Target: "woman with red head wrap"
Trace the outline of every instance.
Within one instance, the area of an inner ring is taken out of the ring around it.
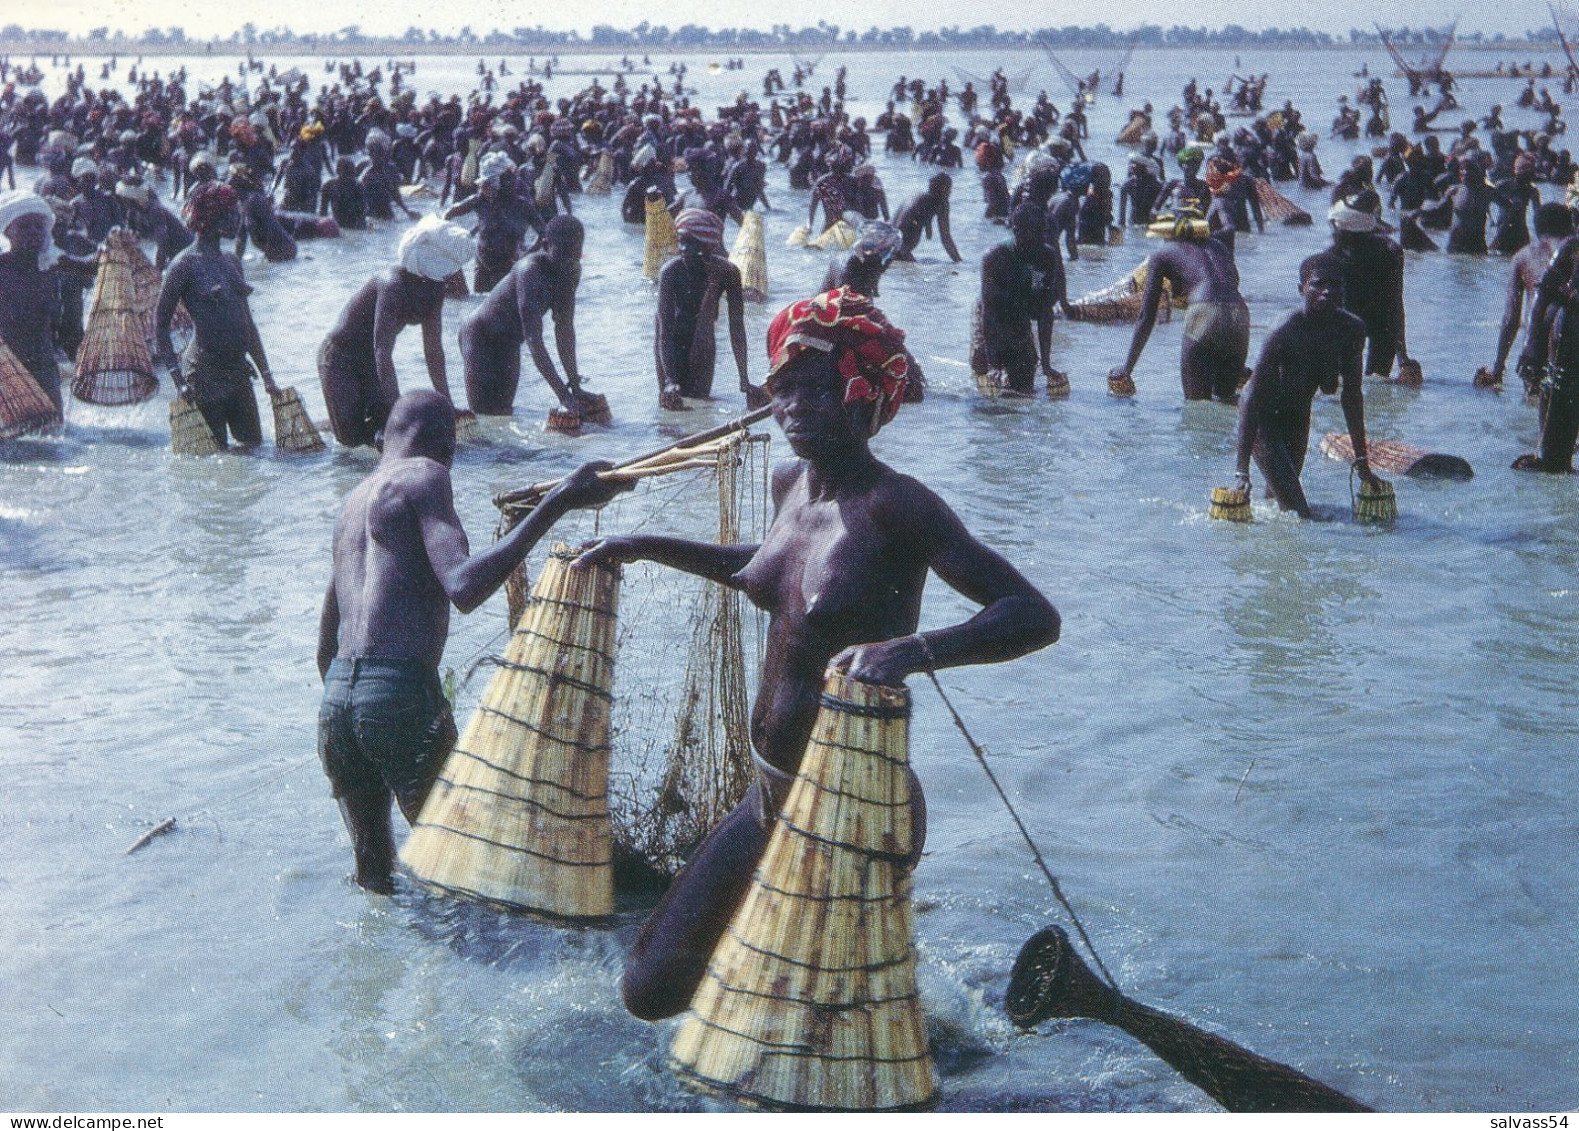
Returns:
[[[157,361],[168,369],[176,388],[197,406],[222,449],[229,433],[239,445],[252,446],[262,442],[261,424],[251,385],[254,364],[269,394],[277,391],[247,300],[252,288],[245,282],[239,258],[221,249],[221,242],[236,237],[240,223],[237,192],[227,184],[211,181],[192,190],[185,207],[187,222],[199,239],[172,259],[162,282],[156,312]],[[193,322],[194,340],[178,365],[169,332],[176,306],[184,305]]]
[[[713,545],[654,535],[609,538],[588,551],[579,563],[657,561],[743,592],[769,615],[765,658],[752,715],[752,741],[759,776],[742,801],[697,850],[637,935],[621,983],[626,1007],[635,1015],[652,1021],[684,1011],[707,968],[709,957],[745,894],[807,746],[829,667],[846,669],[855,680],[893,686],[917,671],[1016,658],[1057,640],[1059,616],[1039,591],[998,554],[974,539],[947,504],[918,481],[881,463],[870,450],[870,439],[901,405],[910,369],[902,336],[865,297],[841,288],[794,304],[776,316],[768,339],[773,412],[797,459],[775,471],[772,488],[776,512],[762,545]],[[983,608],[963,623],[918,634],[922,593],[929,571]],[[925,813],[918,782],[909,789],[916,831],[910,864],[920,855]]]

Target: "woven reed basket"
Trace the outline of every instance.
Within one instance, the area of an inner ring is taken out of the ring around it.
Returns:
[[[130,233],[118,228],[108,235],[100,260],[94,301],[77,355],[77,367],[71,390],[78,399],[94,404],[113,406],[135,404],[151,398],[159,384],[154,376],[148,341],[147,285],[138,286],[138,261],[147,262]]]
[[[743,295],[747,301],[761,302],[766,300],[768,289],[767,271],[762,216],[754,211],[744,212],[739,234],[730,255],[730,261],[741,271]]]
[[[679,252],[678,238],[673,219],[662,199],[646,201],[645,221],[644,278],[655,280],[667,260]]]
[[[906,690],[859,683],[830,670],[817,720],[799,771],[758,868],[751,888],[717,949],[670,1050],[670,1064],[689,1085],[756,1106],[788,1110],[897,1110],[928,1106],[936,1094],[925,1029],[916,989],[909,872],[904,859],[913,844],[907,766],[909,698]]]
[[[307,453],[325,450],[326,445],[307,413],[298,391],[293,387],[284,387],[271,396],[275,436],[275,445],[278,450],[295,453]]]
[[[1250,496],[1249,492],[1229,487],[1217,487],[1212,489],[1209,512],[1209,517],[1213,519],[1240,522],[1251,522],[1253,516]]]
[[[600,920],[613,910],[612,832],[608,799],[609,741],[619,570],[611,566],[572,571],[576,553],[561,543],[554,547],[494,676],[450,756],[400,854],[401,863],[419,883],[468,899],[565,920]]]
[[[62,414],[31,373],[7,346],[0,339],[0,440],[14,438],[25,434],[50,430],[62,424]]]
[[[196,406],[187,397],[178,395],[170,403],[169,413],[172,452],[181,455],[206,456],[218,453],[221,449],[212,431]]]
[[[1362,482],[1354,502],[1354,514],[1356,519],[1363,522],[1389,522],[1395,520],[1398,514],[1395,492],[1391,484],[1384,480],[1378,480],[1379,488],[1373,489],[1370,484]]]

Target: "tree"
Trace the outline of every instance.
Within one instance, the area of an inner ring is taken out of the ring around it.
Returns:
[[[108,35],[108,27],[98,27],[90,30],[87,37],[91,41],[103,41],[107,39]]]

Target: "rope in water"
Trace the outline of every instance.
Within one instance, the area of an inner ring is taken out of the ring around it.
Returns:
[[[1119,987],[1095,947],[1080,918],[1066,897],[1059,881],[1049,869],[1040,851],[987,760],[984,750],[971,734],[962,718],[944,691],[934,671],[930,649],[918,634],[915,639],[921,640],[929,661],[926,673],[962,735],[1002,801],[1030,850],[1036,863],[1049,883],[1056,898],[1068,915],[1086,949],[1109,986],[1115,990]]]

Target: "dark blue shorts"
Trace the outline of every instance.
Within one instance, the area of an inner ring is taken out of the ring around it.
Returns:
[[[392,791],[407,812],[419,808],[458,737],[452,713],[435,671],[418,662],[374,659],[335,660],[329,665],[320,712],[318,749],[335,797]]]

